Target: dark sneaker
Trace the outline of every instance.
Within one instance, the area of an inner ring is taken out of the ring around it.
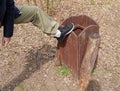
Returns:
[[[70,23],[68,24],[63,27],[58,28],[59,31],[60,29],[61,35],[60,37],[54,37],[59,41],[63,41],[63,40],[65,37],[66,36],[70,34],[73,30],[74,28],[74,24],[72,23]]]

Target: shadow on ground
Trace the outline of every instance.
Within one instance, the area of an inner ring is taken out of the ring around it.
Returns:
[[[85,91],[102,91],[102,89],[98,81],[96,80],[91,80],[88,85]]]
[[[13,79],[0,90],[1,91],[13,91],[15,87],[25,80],[26,79],[28,79],[35,71],[39,70],[41,66],[49,61],[52,61],[50,60],[54,59],[56,50],[56,48],[51,46],[52,45],[42,45],[44,46],[33,49],[29,51],[28,52],[26,57],[27,63],[25,66],[25,67],[22,73],[17,77]]]

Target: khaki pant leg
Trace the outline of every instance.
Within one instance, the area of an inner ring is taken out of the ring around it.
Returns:
[[[36,26],[40,29],[45,33],[51,35],[51,34],[55,34],[57,29],[58,29],[59,24],[50,17],[44,12],[39,8],[35,6],[18,6],[19,9],[22,13],[22,15],[15,19],[14,23],[16,24],[25,23],[31,22],[32,24]]]

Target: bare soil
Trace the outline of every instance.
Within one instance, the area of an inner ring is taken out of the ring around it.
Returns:
[[[79,82],[75,76],[71,73],[66,76],[61,75],[56,69],[57,67],[55,66],[56,56],[55,57],[56,51],[57,41],[49,36],[45,34],[39,29],[34,26],[30,23],[26,24],[23,24],[15,25],[14,34],[10,43],[5,49],[1,45],[0,48],[0,91],[80,91],[79,88]],[[92,78],[88,86],[87,91],[120,91],[120,55],[119,57],[120,51],[120,1],[118,0],[98,0],[100,1],[95,0],[96,3],[90,2],[90,0],[72,0],[66,1],[68,0],[62,0],[62,2],[58,4],[57,8],[54,12],[50,13],[54,19],[60,23],[67,18],[71,16],[81,15],[84,14],[89,16],[99,23],[100,29],[101,42],[98,59],[98,63],[97,67],[92,75]],[[18,2],[15,4],[27,4],[22,0],[15,0]],[[0,34],[1,34],[0,38],[1,40],[3,31],[4,30],[0,29]]]

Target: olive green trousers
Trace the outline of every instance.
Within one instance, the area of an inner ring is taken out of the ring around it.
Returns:
[[[45,33],[49,35],[52,35],[56,33],[59,26],[60,25],[49,16],[39,8],[35,6],[28,6],[24,5],[26,6],[17,6],[18,8],[21,12],[21,16],[20,16],[14,20],[14,23],[17,24],[23,23],[27,23],[31,22],[32,24],[36,26]]]

